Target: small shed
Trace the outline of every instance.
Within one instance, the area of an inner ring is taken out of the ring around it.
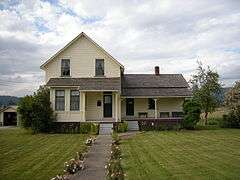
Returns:
[[[5,107],[1,109],[0,110],[0,126],[17,126],[17,106],[8,106],[6,107]]]

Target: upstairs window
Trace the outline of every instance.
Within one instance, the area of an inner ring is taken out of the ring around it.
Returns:
[[[65,109],[65,91],[63,90],[56,90],[55,93],[55,110],[58,111],[64,111]]]
[[[70,76],[70,59],[62,59],[61,64],[61,76]]]
[[[148,101],[148,109],[150,110],[154,110],[155,108],[155,102],[153,98],[149,98]]]
[[[71,90],[70,103],[70,109],[71,111],[75,111],[79,110],[79,106],[80,98],[79,96],[80,94],[78,90]]]
[[[96,59],[95,64],[95,76],[104,76],[104,59]]]

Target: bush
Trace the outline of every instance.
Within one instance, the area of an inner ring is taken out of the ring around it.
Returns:
[[[174,122],[170,120],[163,122],[156,120],[141,120],[143,121],[139,121],[139,127],[140,131],[156,131],[173,130],[179,130],[180,128],[180,122],[176,121]]]
[[[183,121],[182,122],[182,127],[188,129],[193,129],[195,128],[197,123],[198,123],[200,119],[201,109],[200,104],[193,100],[186,100],[183,105],[184,117]]]
[[[117,128],[117,132],[121,133],[126,132],[127,132],[128,128],[128,125],[126,121],[125,121],[121,123],[118,123]]]
[[[232,109],[229,113],[230,114],[223,115],[223,119],[221,123],[221,127],[232,128],[240,128],[240,106],[235,107],[237,108]]]
[[[98,134],[99,129],[99,125],[94,123],[88,122],[81,122],[80,125],[80,133],[83,134]]]
[[[20,125],[25,128],[30,128],[32,129],[34,133],[43,132],[51,132],[54,119],[53,109],[52,111],[50,100],[50,94],[49,89],[44,87],[40,86],[39,90],[32,96],[26,96],[21,99],[18,105],[18,112],[20,115]]]

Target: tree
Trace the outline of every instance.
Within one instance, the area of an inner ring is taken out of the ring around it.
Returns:
[[[230,110],[229,113],[224,115],[223,117],[223,121],[222,125],[223,127],[234,128],[240,128],[240,81],[237,81],[233,87],[226,93],[225,99],[225,103],[229,110]]]
[[[19,101],[18,111],[20,115],[20,121],[21,125],[25,128],[30,128],[32,129],[34,133],[43,132],[50,132],[52,128],[52,123],[54,119],[53,111],[51,107],[49,89],[42,86],[40,86],[39,90],[32,96],[26,96]]]
[[[190,100],[186,100],[183,105],[184,117],[182,124],[183,128],[190,129],[194,129],[196,125],[199,121],[200,119],[201,109],[200,104],[196,101],[192,99]]]
[[[191,78],[190,82],[192,85],[193,94],[193,98],[200,103],[202,111],[204,112],[205,121],[205,125],[207,124],[207,120],[209,112],[213,112],[219,103],[217,97],[216,99],[216,95],[220,93],[221,88],[221,84],[219,82],[219,77],[218,73],[211,70],[209,66],[205,70],[203,67],[202,63],[198,62],[199,65],[197,69],[197,74],[192,76],[192,80]]]
[[[240,81],[236,81],[234,86],[227,92],[225,98],[225,102],[226,106],[230,108],[231,109],[233,109],[237,107],[238,106],[240,106]]]

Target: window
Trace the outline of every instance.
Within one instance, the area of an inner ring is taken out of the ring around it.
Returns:
[[[169,112],[160,112],[160,118],[168,118],[169,116]]]
[[[172,117],[183,117],[183,112],[172,112]]]
[[[95,66],[95,75],[98,76],[104,76],[104,59],[96,59]]]
[[[70,76],[70,59],[62,59],[61,64],[61,76]]]
[[[148,101],[148,109],[153,110],[155,109],[155,102],[153,98],[149,98]]]
[[[80,95],[79,91],[77,90],[71,90],[70,99],[70,110],[73,111],[79,110]]]
[[[55,93],[55,110],[58,111],[64,111],[65,109],[65,94],[64,90],[56,90]]]

